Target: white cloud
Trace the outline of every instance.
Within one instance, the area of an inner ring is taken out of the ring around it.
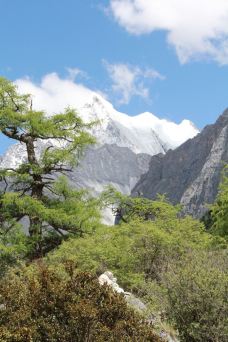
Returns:
[[[31,79],[27,78],[19,79],[15,81],[18,88],[21,93],[27,93],[32,94],[33,98],[33,105],[34,109],[44,110],[48,113],[56,113],[62,111],[67,107],[70,106],[77,109],[84,105],[89,99],[95,95],[95,93],[84,85],[74,82],[70,76],[66,79],[60,78],[57,73],[51,73],[44,76],[39,84],[35,84]]]
[[[104,64],[107,70],[112,81],[112,92],[118,95],[118,100],[119,104],[128,104],[133,96],[138,96],[144,98],[149,98],[149,88],[145,84],[145,79],[163,79],[165,78],[156,71],[152,69],[146,69],[144,70],[136,66],[132,66],[125,64],[110,64],[104,60]]]
[[[163,30],[167,31],[167,38],[169,43],[175,48],[180,61],[184,63],[192,59],[210,58],[216,61],[220,64],[228,64],[228,0],[110,0],[110,9],[117,22],[129,32],[136,35],[150,33],[157,30]]]
[[[84,78],[87,78],[87,74],[85,72],[78,68],[71,68],[70,67],[66,68],[66,69],[68,73],[68,76],[70,80],[75,81],[78,76],[80,76]]]
[[[66,68],[68,74],[66,78],[62,78],[55,72],[47,74],[43,77],[39,83],[35,83],[32,79],[26,77],[16,80],[15,83],[21,93],[28,93],[32,95],[33,108],[46,111],[48,113],[56,113],[63,110],[69,106],[73,108],[79,109],[89,102],[92,98],[98,94],[108,101],[109,94],[100,89],[92,90],[78,80],[79,78],[88,78],[87,74],[82,70],[75,68]],[[112,92],[114,92],[121,96],[120,101],[122,103],[128,103],[132,96],[140,96],[144,98],[148,97],[149,93],[149,89],[144,86],[144,78],[156,79],[154,78],[163,78],[159,73],[151,69],[147,69],[143,70],[138,67],[134,67],[121,64],[114,64],[112,65],[104,62],[108,72],[112,80]]]

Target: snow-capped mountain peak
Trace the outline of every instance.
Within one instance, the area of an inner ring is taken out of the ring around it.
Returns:
[[[192,138],[199,132],[190,121],[184,120],[179,124],[164,119],[160,119],[153,114],[148,112],[143,113],[136,116],[132,116],[119,112],[106,100],[100,95],[94,94],[85,105],[78,109],[79,114],[87,121],[92,120],[100,120],[100,124],[98,126],[93,132],[101,144],[108,143],[114,143],[122,147],[127,147],[136,153],[147,153],[153,155],[159,153],[165,153],[167,149],[174,149],[189,138]]]
[[[100,95],[92,91],[85,102],[78,103],[77,110],[79,114],[85,121],[98,120],[99,124],[91,132],[97,139],[99,146],[106,144],[116,144],[117,146],[130,148],[135,153],[146,153],[152,155],[160,153],[164,153],[169,149],[175,148],[188,139],[193,137],[199,132],[189,120],[184,120],[179,124],[164,119],[160,119],[153,114],[148,112],[142,113],[136,116],[131,116],[117,111],[110,102],[106,100]],[[10,147],[3,158],[1,166],[17,165],[24,157],[23,146],[17,144]],[[35,109],[41,109],[36,104]]]
[[[121,147],[127,147],[136,153],[144,152],[153,155],[159,153],[165,153],[167,149],[175,148],[188,139],[194,137],[198,132],[187,119],[179,124],[164,119],[160,119],[153,114],[148,112],[143,113],[136,116],[131,116],[117,111],[109,101],[104,98],[100,93],[93,91],[81,84],[68,79],[61,79],[55,72],[44,76],[38,86],[29,79],[16,80],[16,84],[20,93],[29,93],[33,95],[33,103],[34,109],[43,110],[49,115],[63,110],[69,106],[76,109],[85,121],[95,120],[99,120],[100,124],[92,132],[96,136],[99,143],[116,144]]]

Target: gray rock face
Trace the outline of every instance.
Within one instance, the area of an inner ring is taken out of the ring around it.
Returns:
[[[73,172],[69,175],[72,182],[78,187],[88,188],[91,189],[94,194],[100,193],[106,185],[110,184],[114,186],[123,193],[129,194],[139,179],[141,175],[147,171],[149,166],[150,156],[146,154],[136,154],[126,147],[120,147],[114,144],[110,145],[106,144],[98,148],[92,148],[88,149],[79,166],[73,170]]]
[[[139,181],[132,191],[133,195],[141,194],[145,197],[154,199],[157,193],[166,194],[170,201],[175,204],[179,203],[183,204],[185,212],[190,213],[197,217],[201,217],[206,211],[206,204],[213,203],[217,193],[220,176],[224,163],[228,163],[228,108],[218,119],[214,125],[206,126],[203,131],[194,138],[189,140],[173,151],[169,151],[164,155],[160,154],[152,157],[150,163],[148,172],[141,176]]]

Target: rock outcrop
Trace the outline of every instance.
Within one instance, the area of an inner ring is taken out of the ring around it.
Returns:
[[[115,278],[112,272],[108,271],[106,271],[106,272],[101,275],[100,275],[98,279],[100,284],[102,285],[106,284],[111,287],[114,291],[118,293],[122,293],[124,296],[129,305],[138,311],[142,313],[146,311],[147,309],[146,305],[139,299],[129,292],[125,292],[121,287],[120,288],[117,282],[117,278]]]

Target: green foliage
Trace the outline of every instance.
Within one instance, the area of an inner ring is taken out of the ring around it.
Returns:
[[[106,190],[102,194],[102,198],[103,202],[106,207],[111,207],[112,211],[116,215],[120,222],[124,222],[127,223],[135,219],[143,221],[153,220],[158,218],[162,218],[166,219],[169,217],[171,221],[175,217],[176,217],[180,209],[180,206],[172,206],[167,200],[164,195],[158,195],[156,201],[153,201],[146,198],[140,197],[131,197],[124,195],[117,191],[112,186],[108,186]]]
[[[180,217],[177,213],[177,208],[167,203],[157,201],[149,207],[158,209],[152,220],[143,221],[142,216],[131,219],[129,224],[123,223],[114,227],[101,227],[93,234],[77,239],[73,238],[65,242],[56,250],[48,256],[47,262],[54,269],[69,259],[77,263],[78,268],[84,271],[92,271],[100,274],[107,270],[112,271],[117,278],[120,285],[126,290],[131,291],[143,299],[152,315],[163,317],[158,327],[163,326],[164,320],[173,324],[179,331],[181,341],[187,342],[194,341],[225,341],[225,312],[227,308],[227,303],[225,297],[227,275],[224,267],[227,262],[226,245],[225,240],[206,232],[204,226],[201,222],[190,217]],[[198,281],[202,282],[202,286],[198,288]],[[213,338],[209,339],[210,333]],[[222,266],[217,268],[216,264]]]
[[[227,341],[228,333],[228,284],[227,261],[227,251],[216,253],[198,253],[190,254],[185,258],[171,265],[169,269],[164,276],[164,282],[168,296],[168,307],[167,314],[173,322],[175,327],[179,330],[181,341],[192,342],[214,342],[216,341],[223,342]]]
[[[66,179],[62,177],[54,184],[55,193],[56,197],[50,198],[46,196],[42,198],[42,201],[38,199],[25,194],[22,197],[21,194],[16,192],[12,193],[6,193],[2,199],[2,210],[8,213],[13,210],[19,214],[30,217],[33,216],[37,216],[43,222],[47,222],[61,234],[61,230],[65,230],[70,233],[76,233],[80,234],[83,233],[84,224],[87,227],[92,226],[98,222],[100,215],[97,210],[99,202],[93,198],[91,198],[87,192],[83,191],[72,190],[68,184],[66,185]],[[65,185],[64,194],[61,191],[61,183]]]
[[[74,109],[67,108],[64,112],[48,116],[45,112],[32,110],[31,95],[20,95],[14,84],[4,78],[0,78],[0,132],[9,138],[23,144],[25,148],[27,161],[14,168],[0,169],[0,179],[5,185],[0,195],[0,218],[2,229],[4,235],[17,227],[22,218],[28,217],[28,238],[30,255],[31,259],[40,257],[62,240],[71,234],[82,235],[86,231],[94,228],[99,220],[99,202],[91,198],[87,192],[72,190],[72,186],[62,177],[57,181],[57,177],[61,174],[67,175],[73,166],[77,165],[80,157],[87,146],[95,142],[94,138],[90,135],[89,131],[96,122],[84,123]],[[38,143],[42,148],[41,155],[37,147]]]
[[[120,295],[114,292],[107,286],[100,286],[96,277],[88,273],[73,272],[72,263],[65,264],[65,277],[61,277],[56,270],[52,271],[44,265],[33,266],[33,268],[18,270],[12,272],[4,279],[0,281],[0,341],[21,342],[31,341],[44,342],[49,341],[55,342],[59,341],[63,342],[106,341],[151,341],[155,342],[161,341],[154,333],[151,327],[141,321],[143,319],[127,306],[125,299]]]
[[[228,167],[227,165],[224,169],[223,174],[222,181],[219,188],[219,192],[216,199],[215,203],[211,206],[211,229],[212,233],[226,238],[227,240],[228,238]]]
[[[115,274],[122,285],[127,289],[137,288],[141,282],[149,279],[153,279],[159,281],[162,270],[165,270],[170,260],[174,258],[180,258],[184,255],[191,249],[206,249],[211,247],[214,243],[214,238],[205,232],[202,223],[189,217],[179,218],[174,213],[175,209],[170,204],[166,204],[166,212],[152,221],[145,222],[139,221],[132,221],[131,224],[123,224],[109,228],[105,227],[98,229],[96,233],[79,239],[72,239],[63,243],[61,247],[52,254],[48,256],[50,263],[55,264],[61,263],[66,259],[74,260],[82,270],[92,270],[99,273],[109,270]],[[156,207],[159,208],[159,202],[156,202]],[[163,206],[163,201],[160,205]],[[172,215],[169,215],[170,211]]]
[[[21,263],[22,261],[29,252],[29,247],[28,240],[26,236],[19,227],[15,227],[8,232],[7,233],[0,228],[0,277],[1,277],[5,274],[9,267],[15,266],[17,264]]]

